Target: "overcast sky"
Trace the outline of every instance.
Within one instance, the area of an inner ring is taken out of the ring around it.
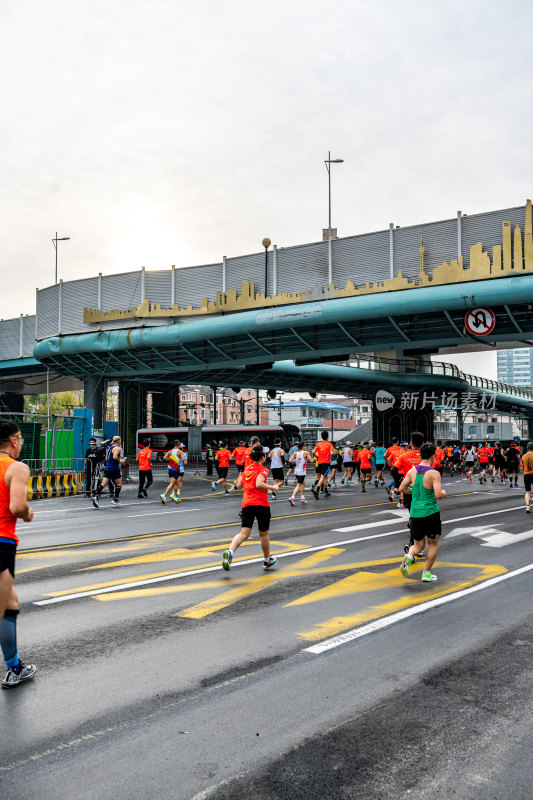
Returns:
[[[531,30],[533,3],[512,0],[505,3],[399,0],[265,0],[261,5],[242,0],[149,0],[0,0],[0,74],[1,108],[0,318],[34,312],[35,288],[53,284],[55,252],[51,241],[56,232],[71,239],[59,244],[59,274],[64,280],[137,269],[205,264],[260,250],[263,236],[282,247],[318,240],[327,224],[327,175],[324,163],[328,149],[346,162],[333,167],[333,224],[342,236],[453,217],[458,209],[470,213],[523,204],[532,191]],[[476,360],[477,371],[491,369],[495,354]]]

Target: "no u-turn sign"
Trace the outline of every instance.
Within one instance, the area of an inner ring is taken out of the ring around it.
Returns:
[[[484,336],[489,334],[494,330],[495,324],[495,314],[490,308],[476,308],[468,311],[465,316],[465,325],[466,329],[471,335],[478,336]]]

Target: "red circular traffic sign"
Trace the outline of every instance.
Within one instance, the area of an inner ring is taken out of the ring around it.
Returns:
[[[467,331],[474,336],[484,336],[489,334],[494,330],[496,321],[494,312],[488,308],[476,308],[468,311],[465,316],[465,326]]]

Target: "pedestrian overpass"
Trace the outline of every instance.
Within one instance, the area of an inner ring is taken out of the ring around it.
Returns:
[[[0,391],[6,396],[5,386],[28,383],[27,374],[83,382],[98,414],[104,380],[119,380],[127,417],[143,405],[141,394],[157,387],[167,387],[158,403],[171,412],[179,384],[196,383],[222,386],[346,392],[372,399],[378,390],[387,390],[399,403],[406,392],[445,392],[472,395],[484,403],[490,391],[496,409],[533,418],[533,399],[528,391],[496,384],[491,390],[472,376],[428,373],[422,362],[423,356],[488,347],[523,347],[533,340],[533,236],[532,209],[529,199],[525,206],[402,229],[293,248],[275,249],[264,264],[255,256],[223,260],[221,265],[152,272],[146,271],[67,282],[37,292],[36,317],[0,322]],[[403,360],[407,355],[419,360],[414,369],[400,373],[354,364],[354,357],[369,353]],[[477,308],[487,308],[495,317],[495,329],[481,338],[467,328],[466,315]],[[327,250],[331,243],[334,281],[325,282]]]

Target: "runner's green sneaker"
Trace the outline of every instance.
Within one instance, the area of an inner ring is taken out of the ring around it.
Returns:
[[[222,566],[224,570],[229,571],[231,562],[232,562],[232,554],[229,549],[223,552],[223,555]]]
[[[278,563],[278,558],[275,556],[270,556],[270,557],[267,562],[265,559],[263,565],[265,570],[266,570]]]
[[[429,582],[436,581],[437,579],[437,575],[432,573],[429,571],[423,571],[421,580],[424,582]]]
[[[404,558],[401,565],[400,570],[401,574],[405,577],[409,576],[410,568],[414,561],[414,557],[408,553]]]

